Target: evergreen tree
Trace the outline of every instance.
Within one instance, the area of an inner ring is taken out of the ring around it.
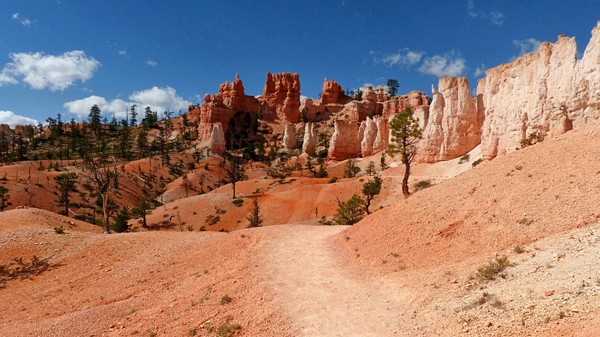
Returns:
[[[136,109],[137,105],[136,106],[135,104],[130,107],[130,120],[129,125],[134,126],[137,124],[137,113]]]
[[[373,161],[369,161],[369,163],[365,171],[366,174],[370,176],[375,176],[377,174],[375,166],[375,163]]]
[[[347,178],[352,178],[356,176],[360,171],[360,168],[355,165],[355,161],[353,159],[349,159],[346,163],[344,170],[344,177]]]
[[[101,112],[100,108],[96,105],[93,105],[88,116],[89,126],[92,131],[96,137],[98,137],[101,130]]]
[[[373,180],[368,182],[364,184],[362,189],[362,193],[364,197],[364,203],[366,214],[370,214],[369,208],[373,199],[380,194],[382,184],[382,180],[379,176],[375,176]]]
[[[358,195],[354,194],[348,201],[342,202],[337,198],[338,208],[337,212],[334,216],[333,220],[336,224],[341,225],[352,225],[356,223],[361,220],[364,216],[363,201]]]
[[[263,222],[263,220],[260,214],[260,208],[258,204],[257,197],[253,197],[253,207],[251,213],[252,214],[246,218],[249,222],[249,227],[260,227]]]
[[[121,233],[129,231],[130,227],[131,226],[127,223],[130,218],[130,217],[129,213],[126,207],[123,207],[119,213],[115,216],[114,222],[112,226],[113,231],[119,233]]]
[[[7,206],[10,205],[9,198],[10,200],[9,189],[3,186],[0,186],[0,211],[4,211]]]
[[[391,155],[400,154],[401,160],[405,167],[405,171],[402,183],[402,188],[404,196],[407,197],[410,195],[408,181],[410,174],[410,170],[411,164],[415,157],[417,152],[416,144],[422,137],[422,131],[417,120],[413,117],[413,111],[411,107],[408,107],[395,116],[390,123],[390,128],[392,136],[392,142],[388,147],[387,152]]]
[[[70,172],[68,173],[64,173],[54,177],[58,185],[59,198],[58,201],[59,206],[64,206],[64,216],[69,216],[70,194],[78,189],[76,187],[76,182],[78,177],[75,172]]]
[[[388,95],[390,98],[396,96],[396,95],[399,85],[398,81],[395,79],[388,79],[387,84],[387,91]]]

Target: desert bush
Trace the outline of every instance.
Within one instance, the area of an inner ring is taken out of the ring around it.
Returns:
[[[432,186],[432,184],[430,180],[422,180],[414,184],[414,190],[415,192]]]
[[[231,301],[232,303],[232,298],[230,296],[226,295],[222,296],[222,297],[220,301],[220,305],[225,305],[230,303]]]
[[[208,215],[205,220],[205,223],[210,226],[215,225],[220,221],[220,216],[210,214],[212,215]]]
[[[65,230],[63,226],[62,225],[59,227],[55,227],[53,228],[56,234],[65,234]]]
[[[525,138],[520,141],[521,148],[524,148],[541,142],[544,140],[544,136],[540,133],[539,132],[535,132],[530,134],[527,138]]]
[[[462,164],[469,161],[470,159],[470,155],[468,154],[466,154],[460,158],[458,164]]]
[[[217,337],[231,337],[233,336],[242,328],[240,324],[228,322],[226,322],[222,324],[216,329],[215,333]]]
[[[511,265],[509,260],[507,256],[503,256],[498,258],[486,265],[481,267],[477,271],[477,277],[482,281],[486,281],[493,280],[504,270]]]
[[[335,176],[331,178],[328,180],[328,183],[331,183],[329,184],[337,182],[339,178]]]
[[[236,207],[240,207],[244,204],[244,200],[239,198],[237,199],[232,200],[232,205],[233,203]]]
[[[478,165],[483,162],[483,159],[481,158],[479,159],[478,159],[472,163],[472,167],[474,167]]]

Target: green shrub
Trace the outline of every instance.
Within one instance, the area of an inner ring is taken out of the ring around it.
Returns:
[[[364,206],[364,202],[361,197],[355,194],[347,201],[342,203],[339,199],[337,201],[338,205],[338,209],[333,219],[334,223],[341,225],[352,225],[360,221],[364,216],[365,211]]]
[[[54,230],[56,234],[65,234],[65,230],[63,226],[62,225],[59,227],[54,227]]]
[[[432,184],[430,180],[422,180],[414,184],[414,190],[415,192],[432,186]]]
[[[233,203],[236,207],[240,207],[244,204],[244,200],[240,198],[232,200],[232,205]]]

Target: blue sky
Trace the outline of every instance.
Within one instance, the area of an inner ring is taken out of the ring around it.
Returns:
[[[383,84],[390,78],[398,79],[400,94],[419,89],[428,94],[440,75],[467,76],[473,92],[483,70],[505,63],[522,54],[536,49],[540,41],[555,42],[559,34],[577,37],[579,52],[583,51],[600,16],[600,0],[560,1],[473,0],[457,1],[381,1],[375,2],[343,0],[327,1],[250,1],[216,0],[190,1],[134,0],[130,1],[60,0],[0,0],[0,123],[21,123],[33,120],[42,122],[60,112],[65,120],[85,118],[92,104],[99,104],[106,117],[123,116],[127,105],[150,106],[155,110],[185,111],[189,103],[202,103],[203,94],[217,92],[219,84],[232,79],[239,73],[249,95],[261,95],[266,72],[296,72],[300,74],[302,95],[317,98],[324,78],[335,79],[346,89]]]

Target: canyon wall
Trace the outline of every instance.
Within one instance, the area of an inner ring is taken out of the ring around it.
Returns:
[[[550,137],[564,133],[592,119],[600,119],[600,21],[597,26],[592,31],[592,37],[581,59],[577,61],[577,46],[574,38],[559,36],[557,43],[542,42],[538,51],[524,55],[512,62],[488,70],[485,77],[479,81],[477,89],[479,108],[485,114],[481,138],[483,158],[490,159],[519,148],[521,140],[525,139],[535,132],[544,137]]]

